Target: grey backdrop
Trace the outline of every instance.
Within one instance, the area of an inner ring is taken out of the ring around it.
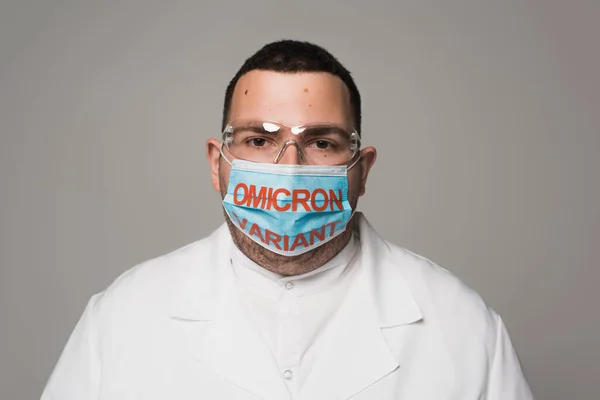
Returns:
[[[597,256],[600,245],[600,77],[600,1],[374,1],[318,2],[80,1],[10,1],[0,5],[0,299],[0,399],[37,399],[87,300],[128,268],[207,235],[222,222],[219,198],[211,189],[203,145],[209,136],[218,136],[224,88],[244,59],[265,43],[282,37],[312,40],[330,49],[353,73],[364,96],[364,141],[379,148],[379,158],[360,206],[380,233],[390,240],[434,260],[469,283],[504,317],[533,389],[539,399],[598,399],[600,371],[600,276]]]

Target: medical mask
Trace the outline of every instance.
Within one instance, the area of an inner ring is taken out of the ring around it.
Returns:
[[[259,163],[241,160],[232,161],[227,193],[223,201],[223,206],[233,224],[249,238],[263,247],[275,253],[286,256],[295,256],[312,250],[326,243],[345,231],[353,213],[348,197],[348,184],[347,171],[357,163],[358,159],[350,166],[291,165],[285,164]]]

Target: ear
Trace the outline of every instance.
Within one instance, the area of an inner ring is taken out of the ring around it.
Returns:
[[[217,139],[211,138],[206,141],[206,153],[209,164],[211,178],[213,189],[220,192],[219,168],[220,160],[220,149],[221,143]]]
[[[366,184],[369,172],[371,168],[374,164],[376,160],[377,156],[377,152],[375,148],[371,146],[361,149],[361,157],[359,161],[361,174],[360,179],[360,185],[359,196],[365,195],[366,190]]]

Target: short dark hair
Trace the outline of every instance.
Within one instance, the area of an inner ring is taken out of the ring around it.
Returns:
[[[261,70],[285,73],[314,72],[326,72],[338,77],[342,80],[348,89],[356,132],[361,133],[361,101],[359,91],[350,73],[330,52],[319,46],[305,41],[287,40],[282,40],[267,44],[246,60],[226,88],[223,111],[222,130],[227,125],[233,92],[238,81],[244,74],[254,70]]]

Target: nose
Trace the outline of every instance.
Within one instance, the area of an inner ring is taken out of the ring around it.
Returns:
[[[304,163],[304,159],[301,148],[297,142],[293,140],[285,142],[279,154],[275,160],[275,163],[282,164],[289,164],[298,165]]]

